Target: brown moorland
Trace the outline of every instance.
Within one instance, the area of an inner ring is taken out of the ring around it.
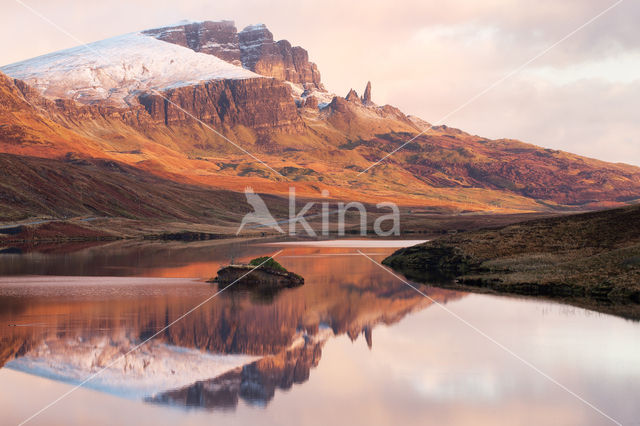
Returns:
[[[384,264],[404,273],[410,279],[474,291],[485,291],[549,297],[575,304],[640,320],[640,205],[618,209],[541,219],[501,227],[451,235],[419,245],[399,250],[384,260]]]

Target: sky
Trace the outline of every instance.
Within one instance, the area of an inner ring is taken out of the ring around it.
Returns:
[[[517,139],[548,148],[559,149],[608,161],[640,164],[640,0],[572,0],[406,0],[390,1],[298,0],[294,1],[158,0],[2,0],[0,66],[79,44],[69,34],[86,43],[129,32],[161,26],[184,20],[234,20],[239,30],[250,24],[265,23],[277,39],[285,39],[308,50],[311,60],[318,65],[325,85],[330,91],[344,96],[353,87],[361,94],[368,80],[372,82],[374,103],[394,105],[435,125],[446,124],[484,137]],[[23,6],[29,6],[55,24],[56,28]],[[581,27],[614,4],[613,8],[587,25]]]

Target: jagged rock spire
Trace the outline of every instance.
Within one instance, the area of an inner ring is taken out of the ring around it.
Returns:
[[[371,326],[366,326],[363,331],[369,350],[373,349],[372,348],[372,330]]]
[[[371,83],[369,80],[366,86],[362,100],[362,102],[366,105],[371,104],[373,103],[371,97]]]
[[[354,89],[351,89],[348,93],[345,99],[350,102],[361,103],[361,100],[357,93]]]

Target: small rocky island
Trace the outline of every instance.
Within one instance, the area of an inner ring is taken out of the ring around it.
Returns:
[[[300,286],[304,284],[304,278],[299,275],[289,271],[273,259],[268,257],[260,257],[250,261],[248,264],[232,264],[224,267],[219,270],[216,277],[211,282],[217,283],[223,288],[232,284],[236,287],[252,288],[262,290],[275,290]]]

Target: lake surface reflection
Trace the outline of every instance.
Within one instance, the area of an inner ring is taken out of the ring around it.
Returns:
[[[471,294],[424,286],[420,288],[449,311],[427,299],[357,253],[355,246],[379,261],[394,250],[386,244],[364,243],[312,246],[286,245],[279,247],[249,242],[153,243],[125,242],[85,248],[78,251],[0,255],[0,391],[0,409],[7,424],[19,423],[93,373],[108,367],[84,386],[34,419],[32,424],[208,424],[218,422],[245,424],[608,424],[611,420],[564,390],[456,318],[454,312],[617,421],[632,425],[640,416],[640,325],[636,322],[544,301]],[[127,352],[218,291],[215,285],[204,282],[223,264],[273,253],[284,248],[277,261],[305,277],[305,286],[268,295],[231,290],[223,292],[134,352]]]

